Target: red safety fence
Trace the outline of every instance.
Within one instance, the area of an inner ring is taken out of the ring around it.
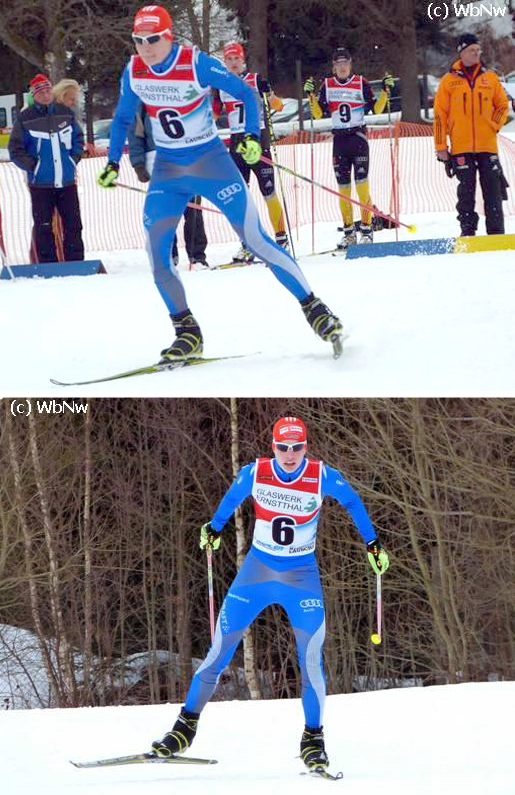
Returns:
[[[456,203],[456,180],[447,178],[442,164],[436,160],[430,126],[402,123],[394,128],[391,143],[388,129],[368,131],[370,146],[370,185],[372,201],[383,212],[392,214],[395,210],[392,193],[392,146],[399,189],[396,202],[400,215],[454,211]],[[105,164],[105,154],[92,149],[78,166],[78,182],[85,248],[88,253],[145,247],[145,237],[142,221],[144,194],[119,187],[111,190],[102,189],[96,183],[97,175]],[[29,262],[32,225],[29,194],[24,173],[10,162],[0,162],[0,250],[4,251],[9,264]],[[336,188],[332,162],[332,134],[315,134],[313,176],[311,172],[311,151],[309,131],[304,131],[280,140],[276,147],[278,162],[283,165],[332,188]],[[282,179],[291,225],[295,227],[312,223],[311,185],[282,171]],[[499,139],[500,157],[506,177],[511,187],[508,201],[503,204],[506,215],[515,214],[515,143],[500,134]],[[338,197],[315,187],[314,222],[341,221]],[[205,212],[204,220],[208,242],[223,243],[237,240],[237,236],[223,215]],[[120,167],[120,181],[137,188],[141,188],[127,155],[123,155]],[[265,227],[271,230],[266,208],[255,179],[251,178],[251,189]],[[178,231],[179,245],[183,245],[182,221]],[[482,212],[479,188],[477,210]],[[359,215],[359,208],[355,207],[355,217]]]

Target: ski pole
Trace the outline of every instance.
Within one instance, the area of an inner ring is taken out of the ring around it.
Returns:
[[[188,201],[187,206],[193,209],[199,209],[204,211],[212,212],[218,214],[223,214],[222,212],[216,209],[207,207],[203,205],[194,203]],[[147,192],[146,190],[138,187],[129,185],[124,183],[116,182],[114,187],[119,187],[141,193],[146,194]]]
[[[398,241],[398,212],[397,189],[393,148],[391,117],[390,95],[390,91],[388,88],[387,95],[387,106],[388,124],[389,134],[390,156],[392,172],[392,185],[393,201],[395,221],[397,222],[395,227],[396,241]]]
[[[376,573],[376,610],[377,632],[371,635],[371,640],[374,645],[378,645],[381,644],[382,638],[382,604],[381,581],[381,575]]]
[[[271,118],[270,106],[266,94],[263,94],[263,100],[265,111],[266,121],[271,144],[275,159],[277,162],[277,152],[275,135]],[[281,197],[287,224],[293,258],[295,259],[295,253],[288,210],[285,197],[281,175],[279,171],[278,175]]]
[[[355,205],[370,211],[374,214],[396,223],[395,219],[390,215],[383,213],[373,206],[365,204],[344,195],[322,184],[286,167],[274,162],[262,155],[260,160],[281,169],[294,176],[309,183],[313,183],[315,186],[349,202]],[[414,224],[408,224],[398,221],[399,226],[403,226],[411,232],[415,232],[416,228]]]
[[[215,629],[214,608],[214,598],[213,579],[212,556],[212,549],[209,543],[206,547],[208,578],[208,585],[209,607],[210,619],[211,641],[213,644],[214,640]]]
[[[311,172],[311,178],[312,182],[311,187],[311,224],[312,254],[315,254],[315,232],[314,209],[314,156],[314,132],[313,115],[310,102],[308,101],[309,112],[310,116],[310,150]]]

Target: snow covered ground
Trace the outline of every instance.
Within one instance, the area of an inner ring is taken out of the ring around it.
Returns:
[[[191,755],[218,758],[218,765],[206,767],[153,766],[149,765],[80,770],[71,766],[68,760],[83,761],[144,751],[173,724],[179,707],[168,705],[73,709],[0,711],[0,746],[2,750],[2,792],[20,795],[137,795],[141,793],[195,795],[206,792],[215,795],[261,795],[265,791],[291,795],[327,791],[328,786],[348,795],[503,795],[513,794],[513,740],[511,704],[515,703],[515,681],[420,688],[408,688],[328,697],[324,721],[327,748],[333,773],[342,770],[345,779],[335,783],[301,777],[302,764],[298,757],[303,715],[299,699],[250,702],[213,702],[205,708]]]
[[[515,285],[514,251],[347,260],[326,255],[311,256],[311,228],[304,226],[295,242],[301,265],[314,290],[340,316],[349,335],[342,359],[334,361],[330,346],[314,337],[295,301],[264,266],[182,273],[190,306],[203,328],[206,356],[249,354],[245,358],[85,387],[61,388],[50,385],[50,377],[65,381],[85,380],[156,362],[160,349],[170,343],[174,334],[167,312],[155,288],[145,251],[88,252],[88,258],[102,258],[108,275],[51,279],[23,279],[0,282],[0,396],[77,396],[284,396],[335,395],[342,396],[515,395],[515,330],[513,320]],[[400,239],[444,237],[458,234],[454,213],[403,217],[403,221],[417,224],[416,234],[401,232]],[[331,248],[340,236],[336,223],[317,224],[315,250]],[[235,244],[208,245],[207,255],[212,266],[232,259]],[[376,234],[377,242],[396,239],[394,230]],[[506,219],[506,232],[515,233],[515,216]]]

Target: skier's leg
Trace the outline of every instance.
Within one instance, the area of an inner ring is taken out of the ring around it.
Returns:
[[[289,592],[283,602],[295,634],[302,684],[302,701],[305,719],[305,727],[301,738],[300,751],[301,757],[308,768],[312,767],[327,766],[329,762],[325,749],[322,721],[326,690],[322,653],[325,634],[325,614],[323,597],[317,565],[313,564],[297,572],[302,578]]]

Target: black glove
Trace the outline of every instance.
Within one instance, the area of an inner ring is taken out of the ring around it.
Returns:
[[[150,175],[146,168],[145,163],[139,163],[134,166],[134,169],[140,182],[145,183],[150,181]]]
[[[454,164],[452,158],[447,159],[449,160],[444,161],[446,174],[449,178],[451,178],[455,175],[455,171]]]

